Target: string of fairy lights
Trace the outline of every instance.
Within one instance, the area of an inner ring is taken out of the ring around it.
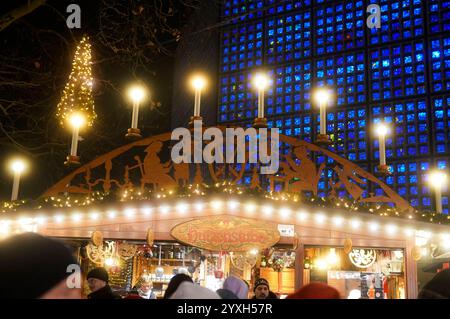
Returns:
[[[229,213],[238,213],[250,218],[264,217],[270,219],[277,217],[283,222],[301,225],[324,225],[328,224],[339,230],[350,229],[354,231],[369,230],[372,234],[384,232],[388,236],[420,237],[429,240],[433,238],[442,241],[442,246],[447,247],[450,242],[450,231],[440,232],[432,231],[425,226],[417,228],[417,223],[409,223],[402,219],[391,219],[385,224],[380,223],[380,218],[371,218],[369,214],[359,214],[362,209],[349,209],[351,204],[347,201],[340,199],[335,202],[335,208],[346,208],[338,210],[326,205],[325,201],[314,198],[306,202],[297,196],[286,194],[275,194],[267,193],[261,198],[261,193],[257,196],[253,196],[243,188],[224,182],[213,186],[201,185],[191,185],[178,191],[164,190],[158,192],[135,190],[128,190],[114,195],[97,192],[89,196],[77,198],[73,196],[52,197],[44,199],[40,202],[31,216],[21,215],[27,209],[20,209],[20,205],[9,207],[3,206],[2,210],[20,210],[20,214],[9,214],[0,219],[0,236],[7,236],[13,232],[38,231],[40,227],[65,223],[71,223],[112,221],[120,218],[124,218],[130,221],[162,217],[182,217],[188,215],[201,215],[206,212]],[[109,198],[115,209],[105,209],[106,205],[102,205],[103,209],[95,209],[95,204],[108,201]],[[387,216],[384,213],[377,213],[379,217]],[[412,215],[408,219],[418,221]],[[118,205],[116,198],[123,205]],[[6,216],[14,216],[7,220]],[[376,209],[371,214],[374,217]],[[345,213],[336,213],[339,210]],[[358,214],[351,213],[358,211]],[[45,213],[46,209],[50,211]]]
[[[407,237],[411,238],[418,237],[428,241],[432,239],[441,240],[442,246],[447,247],[450,241],[450,232],[439,233],[429,230],[415,227],[415,225],[402,222],[395,223],[391,221],[384,225],[375,219],[365,221],[355,216],[348,218],[338,214],[330,215],[321,210],[299,209],[286,205],[279,206],[278,202],[272,205],[266,203],[262,204],[256,200],[241,201],[237,198],[227,199],[217,197],[204,202],[198,199],[191,201],[185,199],[174,203],[163,200],[149,204],[138,205],[140,207],[132,206],[130,202],[123,210],[114,209],[100,210],[89,209],[89,211],[75,210],[69,215],[61,212],[46,216],[42,211],[39,215],[32,217],[21,216],[14,220],[0,220],[0,236],[5,236],[13,232],[33,231],[37,232],[40,227],[50,224],[54,226],[60,224],[76,224],[84,222],[100,222],[105,221],[110,222],[120,218],[125,218],[128,222],[132,221],[154,219],[161,218],[182,217],[188,214],[201,216],[206,211],[238,213],[250,218],[259,216],[273,220],[275,216],[285,223],[294,223],[298,225],[331,225],[337,230],[351,229],[355,231],[369,231],[373,234],[383,233],[389,237]]]
[[[184,186],[176,189],[155,191],[151,189],[129,188],[123,191],[117,190],[106,193],[99,191],[94,191],[89,194],[73,194],[53,196],[36,200],[28,200],[8,201],[0,204],[0,213],[9,213],[26,209],[30,210],[79,208],[99,204],[136,202],[163,199],[173,201],[184,198],[199,198],[212,197],[218,195],[244,195],[248,197],[263,198],[277,202],[284,202],[299,206],[305,206],[313,208],[331,208],[344,209],[350,213],[354,212],[363,213],[385,217],[395,217],[439,224],[450,224],[450,216],[445,214],[439,214],[435,212],[414,211],[405,213],[387,204],[371,203],[363,203],[346,198],[333,198],[309,196],[297,193],[281,192],[269,192],[257,189],[251,189],[225,181],[211,185],[205,184]]]
[[[88,126],[92,126],[94,121],[98,117],[95,111],[92,90],[94,81],[91,68],[91,46],[89,42],[89,37],[84,36],[77,47],[75,53],[72,65],[72,69],[67,83],[63,91],[61,99],[57,106],[57,111],[56,115],[60,123],[64,127],[67,125],[70,118],[74,113],[82,113],[85,121]]]

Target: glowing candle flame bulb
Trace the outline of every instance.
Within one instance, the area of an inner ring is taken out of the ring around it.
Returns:
[[[370,230],[373,231],[377,231],[379,229],[379,225],[375,222],[370,222],[369,225]]]
[[[388,130],[386,126],[382,124],[381,124],[377,126],[377,133],[380,137],[381,134],[381,136],[385,136],[388,132]]]
[[[261,73],[259,73],[255,75],[253,79],[253,83],[256,89],[264,91],[267,87],[269,83],[268,78],[265,74]]]
[[[16,159],[11,162],[10,168],[13,173],[13,182],[11,199],[12,201],[17,200],[19,191],[20,181],[21,174],[25,171],[26,167],[26,163],[22,160],[20,159]]]
[[[129,98],[135,103],[139,103],[144,99],[145,95],[145,90],[140,86],[134,86],[130,88],[128,92]]]
[[[333,218],[333,221],[336,226],[342,226],[342,225],[344,221],[342,217],[338,216],[337,216]]]
[[[327,257],[327,260],[328,264],[333,265],[337,265],[339,262],[339,257],[336,253],[335,248],[330,248],[330,251]]]
[[[114,265],[114,261],[113,258],[107,258],[105,261],[105,265],[109,267],[113,266]]]
[[[442,203],[442,189],[447,183],[447,177],[445,173],[441,171],[437,170],[430,172],[430,174],[428,180],[429,184],[435,189],[436,205],[436,212],[440,214],[443,212]]]
[[[328,267],[328,265],[326,261],[322,259],[318,259],[316,262],[316,267],[320,270],[326,270]]]
[[[320,224],[324,223],[325,219],[325,216],[322,214],[316,214],[315,217],[316,222]]]
[[[263,209],[263,213],[268,216],[272,214],[273,210],[274,209],[270,206],[264,206]]]
[[[252,249],[250,252],[250,254],[255,255],[259,254],[258,253],[258,250],[256,249]]]

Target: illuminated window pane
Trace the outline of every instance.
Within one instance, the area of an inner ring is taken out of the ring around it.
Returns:
[[[221,71],[226,72],[235,71],[254,67],[262,65],[263,47],[263,22],[259,21],[254,22],[241,26],[235,24],[223,30],[221,38]]]
[[[335,88],[335,93],[338,106],[342,105],[357,104],[362,103],[366,101],[366,95],[365,90],[366,82],[364,74],[365,66],[364,53],[353,53],[344,55],[336,56],[323,59],[319,59],[315,61],[315,67],[316,71],[315,78],[317,82],[315,86],[327,86]]]
[[[432,116],[434,123],[434,130],[435,150],[437,154],[450,154],[450,97],[436,97],[432,99],[432,110],[433,114]]]
[[[373,117],[373,123],[385,122],[389,127],[389,133],[386,139],[386,150],[387,154],[392,153],[398,158],[429,152],[430,146],[428,135],[424,134],[420,134],[420,130],[415,129],[417,126],[423,125],[426,132],[428,129],[428,114],[426,110],[426,100],[416,100],[414,101],[383,103],[383,105],[375,105],[371,107],[378,110],[377,115]],[[379,159],[379,147],[378,138],[373,138],[373,155],[375,159]]]
[[[436,92],[443,91],[450,91],[450,37],[445,37],[431,40],[431,57],[432,87],[432,91]]]
[[[264,0],[225,0],[222,9],[222,18],[239,17],[239,21],[244,21],[258,17],[262,17],[263,14]]]
[[[380,100],[404,97],[412,95],[426,94],[425,67],[425,62],[423,57],[424,51],[424,47],[422,42],[399,45],[395,45],[382,49],[374,49],[370,51],[370,59],[369,61],[371,77],[371,96],[373,100]]]
[[[431,33],[450,32],[450,0],[427,0],[428,10],[428,19],[429,29]]]
[[[338,3],[330,3],[325,6],[321,6],[314,9],[315,54],[319,55],[339,52],[345,50],[362,47],[364,46],[364,33],[366,29],[365,20],[365,12],[364,1],[358,0],[352,0]]]
[[[349,159],[353,161],[367,160],[366,133],[367,129],[366,124],[366,108],[354,109],[347,108],[346,110],[335,112],[331,111],[327,113],[327,132],[334,143],[330,148],[341,156]],[[318,113],[316,116],[316,132],[318,132],[320,128],[320,121]]]
[[[399,1],[385,0],[370,0],[369,4],[376,4],[380,5],[381,11],[381,29],[368,29],[369,37],[369,43],[372,45],[377,45],[423,36],[425,27],[422,9],[422,1],[418,0]]]

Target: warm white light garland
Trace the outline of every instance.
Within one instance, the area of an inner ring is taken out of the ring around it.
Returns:
[[[0,238],[10,235],[14,229],[16,234],[18,229],[22,231],[38,231],[40,227],[50,223],[61,225],[65,223],[79,223],[83,221],[98,222],[102,220],[110,220],[122,217],[132,220],[139,218],[153,218],[155,213],[165,216],[172,214],[184,215],[191,210],[201,214],[207,209],[217,212],[241,213],[245,215],[272,218],[277,217],[284,222],[303,223],[307,226],[312,223],[320,225],[329,224],[340,230],[350,229],[354,231],[368,231],[372,234],[383,232],[389,236],[395,236],[416,237],[416,242],[421,246],[429,242],[432,237],[439,237],[443,243],[450,241],[450,231],[434,234],[428,229],[418,229],[412,225],[406,225],[402,227],[392,223],[381,225],[377,220],[364,220],[353,218],[345,218],[339,215],[329,216],[322,211],[313,212],[305,210],[295,210],[286,206],[277,209],[267,204],[257,204],[252,201],[224,200],[216,198],[210,201],[203,202],[199,201],[191,202],[181,201],[174,204],[162,203],[154,207],[147,205],[139,208],[133,207],[126,207],[122,211],[108,209],[103,211],[93,210],[83,213],[78,210],[66,215],[60,211],[50,216],[41,214],[35,217],[21,216],[15,219],[0,219]]]

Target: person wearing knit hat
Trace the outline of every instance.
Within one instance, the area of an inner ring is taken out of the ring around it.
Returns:
[[[70,250],[61,242],[33,233],[23,233],[25,234],[16,235],[0,241],[0,299],[81,299],[81,287],[74,287],[68,283],[70,274],[73,274],[67,266],[74,265],[78,265]]]
[[[88,274],[87,277],[88,284],[91,291],[91,293],[87,296],[89,300],[90,299],[119,299],[121,298],[118,294],[114,293],[108,283],[109,281],[109,277],[108,273],[106,269],[102,267],[92,269]]]
[[[277,299],[277,298],[276,294],[270,291],[270,289],[269,284],[267,280],[263,278],[260,278],[255,281],[254,287],[254,291],[255,295],[252,299]]]
[[[318,282],[314,282],[304,286],[295,292],[287,296],[286,299],[340,299],[340,294],[335,288],[323,283]]]
[[[174,293],[170,297],[169,299],[221,299],[219,295],[215,292],[209,289],[189,281],[182,281]]]
[[[177,290],[181,283],[186,282],[184,281],[191,282],[192,284],[193,280],[189,275],[178,273],[177,275],[173,276],[168,285],[163,298],[166,299],[170,299],[171,295]]]
[[[223,289],[221,289],[217,290],[217,292],[222,298],[223,299],[248,299],[248,287],[246,282],[240,278],[239,278],[235,276],[231,275],[227,277],[223,283]],[[235,297],[231,295],[226,293],[226,291],[229,291],[233,293]]]

